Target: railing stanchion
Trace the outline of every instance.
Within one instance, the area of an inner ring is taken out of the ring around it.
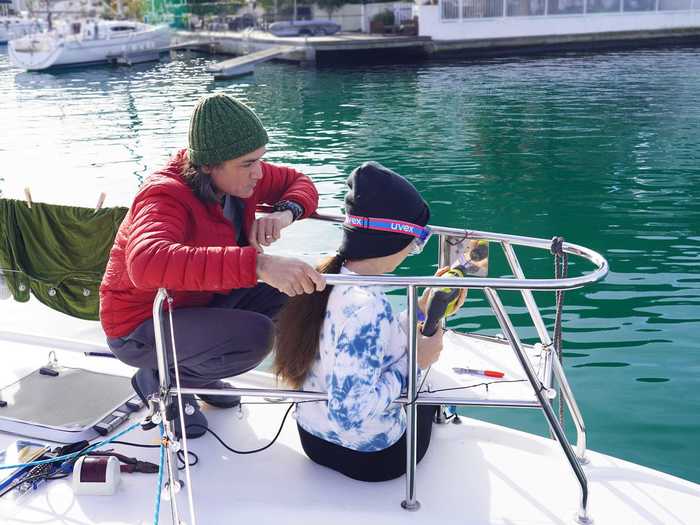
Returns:
[[[529,313],[546,352],[546,359],[552,361],[552,366],[546,366],[547,374],[544,382],[547,387],[551,387],[551,372],[553,371],[560,389],[560,394],[564,397],[575,424],[577,432],[577,456],[582,465],[588,462],[585,456],[586,448],[586,433],[583,418],[559,361],[552,351],[552,342],[534,298],[531,290],[523,289],[521,292]],[[516,278],[521,279],[526,278],[512,246],[509,242],[503,242],[502,246],[510,267]]]
[[[576,518],[577,522],[583,524],[588,524],[592,522],[588,514],[588,489],[587,480],[582,468],[578,461],[550,404],[543,393],[544,387],[538,380],[529,360],[525,354],[518,336],[512,323],[496,291],[491,288],[485,288],[484,291],[486,296],[503,332],[515,353],[533,389],[551,429],[560,445],[579,483],[581,493],[580,504]]]
[[[529,313],[544,349],[548,352],[546,358],[552,360],[552,342],[535,300],[531,290],[526,289],[522,289],[521,293],[527,309]],[[513,248],[510,242],[504,241],[501,244],[510,268],[517,279],[525,279],[524,273]],[[545,379],[546,387],[551,387],[551,373]],[[551,367],[546,367],[548,371]]]
[[[560,395],[562,395],[568,407],[577,431],[577,457],[580,464],[584,465],[589,462],[586,456],[587,438],[585,425],[582,414],[578,406],[561,364],[558,359],[553,359],[552,364],[555,377],[560,387]]]
[[[417,449],[417,397],[417,374],[418,370],[417,361],[417,318],[416,314],[417,306],[417,289],[416,285],[410,285],[407,290],[408,294],[408,375],[407,393],[408,401],[405,407],[406,415],[406,448],[407,452],[406,471],[406,498],[401,504],[404,509],[412,511],[418,510],[420,505],[415,496]]]
[[[166,453],[168,481],[167,481],[173,524],[180,524],[176,495],[181,486],[178,474],[176,454],[169,442],[175,435],[172,423],[167,417],[166,410],[170,388],[170,380],[168,360],[164,342],[164,319],[162,315],[163,305],[167,297],[167,291],[162,288],[158,290],[153,307],[154,332],[156,348],[156,353],[160,386],[160,390],[158,396],[162,422],[168,442]]]
[[[446,235],[439,234],[438,237],[439,244],[438,245],[438,268],[441,268],[450,265],[451,261],[450,262],[449,246]],[[435,419],[435,423],[440,424],[445,424],[449,421],[445,416],[445,405],[440,405]],[[440,322],[443,329],[446,327],[446,321],[444,317]]]

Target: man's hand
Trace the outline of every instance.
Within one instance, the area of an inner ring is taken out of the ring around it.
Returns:
[[[259,279],[289,296],[293,296],[323,290],[326,285],[325,278],[307,263],[297,259],[285,257],[259,254],[257,258],[256,271]]]
[[[253,223],[249,236],[249,244],[255,248],[259,253],[263,253],[263,246],[269,246],[280,238],[282,229],[290,225],[293,221],[293,213],[289,210],[270,213],[256,219]]]

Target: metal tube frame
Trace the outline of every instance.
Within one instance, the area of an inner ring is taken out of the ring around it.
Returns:
[[[547,362],[545,368],[546,372],[545,383],[549,388],[552,384],[551,377],[553,371],[561,390],[560,395],[562,395],[571,415],[577,432],[577,456],[581,464],[589,463],[586,457],[586,432],[583,418],[560,362],[552,351],[553,345],[531,290],[522,289],[521,293],[526,306],[538,334],[546,355]],[[525,279],[524,273],[521,267],[514,250],[510,242],[502,242],[501,244],[508,263],[515,276],[519,279]]]
[[[176,498],[181,486],[178,473],[176,451],[174,447],[177,442],[172,422],[167,418],[167,407],[168,395],[171,395],[171,389],[168,360],[164,342],[164,320],[162,314],[163,305],[168,296],[167,291],[161,288],[158,292],[154,301],[153,308],[154,331],[160,388],[156,400],[164,430],[168,479],[166,485],[168,489],[173,523],[179,525],[180,521]]]
[[[543,394],[544,386],[540,382],[523,350],[522,345],[509,317],[496,291],[490,288],[486,288],[485,293],[490,304],[507,339],[510,343],[538,399],[545,416],[571,467],[578,481],[581,492],[580,504],[576,520],[582,524],[587,524],[592,522],[588,514],[588,488],[587,479],[579,462],[569,443],[563,430],[550,404]]]
[[[450,264],[449,257],[448,236],[438,235],[438,267],[441,268]],[[441,404],[438,408],[437,414],[435,418],[435,424],[445,424],[449,421],[445,415],[445,406]],[[440,322],[442,328],[444,329],[446,325],[446,321],[443,317]]]
[[[287,404],[295,400],[302,401],[327,401],[327,393],[322,392],[282,390],[271,388],[241,388],[235,387],[223,389],[214,389],[192,388],[182,387],[180,391],[182,395],[190,394],[197,395],[201,394],[214,396],[219,395],[233,395],[269,398],[268,403]],[[538,401],[502,400],[487,401],[469,400],[459,401],[449,397],[441,397],[433,396],[426,399],[419,397],[413,403],[418,405],[425,404],[435,405],[439,403],[463,406],[474,406],[496,408],[539,408]],[[394,401],[399,404],[409,404],[409,398],[407,394],[398,398]],[[169,395],[175,395],[174,391]]]
[[[401,506],[408,510],[417,510],[421,507],[416,497],[417,404],[447,403],[454,405],[537,408],[542,410],[555,438],[559,443],[579,483],[581,491],[580,505],[576,518],[579,523],[588,524],[592,522],[588,514],[588,485],[581,464],[585,459],[586,436],[583,419],[563,370],[558,361],[550,356],[554,375],[561,386],[562,392],[577,428],[579,460],[573,451],[544,393],[550,385],[541,383],[534,372],[513,325],[496,291],[500,289],[521,290],[526,305],[544,347],[551,349],[551,341],[532,294],[531,290],[569,290],[599,281],[608,273],[608,263],[601,255],[584,247],[565,242],[562,249],[567,253],[585,258],[597,267],[593,272],[579,277],[560,279],[526,279],[511,245],[516,244],[549,250],[550,240],[485,232],[431,226],[433,232],[439,235],[439,262],[441,266],[447,263],[446,237],[454,236],[466,239],[481,239],[500,242],[516,278],[466,278],[324,275],[328,284],[355,285],[405,286],[408,290],[409,342],[407,396],[396,401],[406,404],[407,424],[407,461],[406,494]],[[430,398],[422,401],[417,394],[417,292],[419,287],[434,287],[478,288],[483,290],[507,340],[519,361],[535,393],[537,402],[508,401],[490,402]],[[165,399],[175,394],[170,383],[163,335],[164,331],[162,312],[163,303],[168,296],[166,290],[160,289],[153,303],[153,314],[160,386],[158,403],[169,444],[167,451],[170,498],[174,524],[180,522],[175,496],[180,486],[177,470],[175,452],[170,443],[176,442],[172,426],[165,416]],[[256,388],[234,388],[221,390],[180,388],[180,392],[185,394],[238,395],[298,400],[326,400],[326,393]],[[344,216],[315,214],[312,218],[333,222],[343,222]],[[545,381],[552,381],[549,373]]]
[[[419,396],[417,392],[418,386],[417,343],[418,332],[417,327],[417,286],[408,286],[408,337],[409,347],[408,358],[407,397],[410,402],[405,405],[406,417],[406,448],[407,452],[406,473],[406,498],[400,505],[405,509],[411,511],[418,511],[421,505],[416,498],[415,494],[417,455],[417,406],[415,402]]]

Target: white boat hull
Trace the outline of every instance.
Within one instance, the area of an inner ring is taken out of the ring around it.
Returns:
[[[28,37],[10,42],[8,46],[8,52],[12,65],[30,71],[42,70],[53,68],[80,65],[100,64],[109,63],[130,55],[141,55],[147,52],[157,53],[167,51],[170,41],[169,27],[159,26],[149,30],[131,33],[111,38],[90,40],[73,38],[59,39],[36,38]]]

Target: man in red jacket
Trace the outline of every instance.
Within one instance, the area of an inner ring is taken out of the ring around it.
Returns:
[[[173,321],[182,386],[193,388],[220,388],[228,386],[219,379],[246,372],[259,364],[272,347],[274,335],[272,320],[289,296],[323,290],[325,279],[308,264],[296,259],[264,254],[264,248],[280,238],[280,230],[316,211],[319,195],[309,178],[289,168],[275,166],[262,161],[268,136],[257,116],[244,103],[220,93],[201,99],[195,108],[190,121],[188,149],[179,151],[166,167],[149,177],[137,194],[117,234],[100,290],[100,318],[111,349],[120,360],[139,369],[131,381],[136,391],[144,400],[158,389],[152,306],[158,288],[167,288],[173,298]],[[207,422],[193,396],[183,396],[188,438],[204,434]],[[202,400],[214,406],[231,407],[239,403],[238,396],[201,396]],[[258,203],[272,204],[276,211],[256,219],[255,210]],[[166,317],[166,347],[170,354],[170,328]]]

